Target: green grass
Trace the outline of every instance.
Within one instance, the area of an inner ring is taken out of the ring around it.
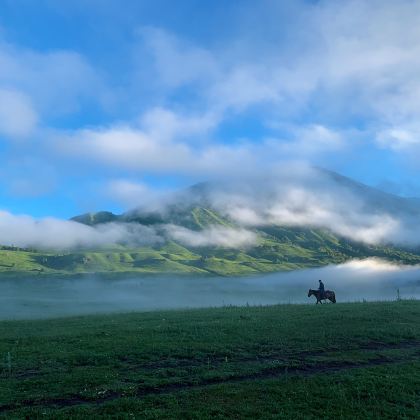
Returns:
[[[418,414],[420,398],[420,301],[400,301],[395,302],[324,305],[283,305],[264,307],[231,307],[210,309],[123,314],[36,321],[9,321],[0,323],[0,414],[6,418],[123,418],[170,419],[251,418],[415,418]]]

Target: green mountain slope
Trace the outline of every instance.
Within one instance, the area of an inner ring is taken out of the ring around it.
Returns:
[[[146,273],[150,274],[163,273],[205,275],[245,275],[323,266],[329,264],[341,263],[354,258],[378,257],[406,264],[420,264],[420,254],[389,246],[370,246],[350,241],[325,230],[318,229],[278,226],[268,226],[254,230],[258,242],[252,247],[228,248],[210,246],[191,247],[169,239],[165,242],[154,246],[130,247],[121,245],[100,249],[60,252],[49,252],[8,247],[0,247],[0,274],[18,275],[25,274],[43,275],[48,274],[63,275],[89,273]],[[105,223],[140,223],[146,226],[160,226],[164,224],[175,224],[197,232],[212,227],[235,227],[234,223],[210,208],[193,206],[181,208],[174,207],[167,210],[165,214],[141,213],[129,213],[118,216],[107,212],[103,212],[79,216],[72,220],[92,226]]]

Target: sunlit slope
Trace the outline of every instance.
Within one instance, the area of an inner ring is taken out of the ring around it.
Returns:
[[[245,275],[323,266],[329,264],[341,263],[353,258],[377,257],[408,264],[420,264],[420,257],[417,253],[386,246],[369,246],[344,239],[328,231],[318,229],[278,226],[268,226],[263,228],[253,229],[258,238],[256,246],[234,249],[215,247],[197,247],[187,246],[169,239],[164,243],[155,246],[139,247],[116,246],[77,251],[43,251],[6,247],[0,248],[0,273],[12,275],[29,274],[40,275],[45,274],[120,273],[162,273],[208,275]],[[154,225],[157,229],[164,224],[173,224],[197,231],[214,226],[225,227],[235,227],[234,223],[228,220],[211,208],[197,206],[186,209],[173,207],[164,214],[151,214],[130,213],[119,216],[104,212],[78,216],[75,220],[90,225],[125,222],[138,223],[148,226]]]

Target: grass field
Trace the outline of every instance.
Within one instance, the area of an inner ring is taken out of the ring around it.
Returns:
[[[375,303],[354,303],[330,305],[283,305],[264,307],[230,307],[210,309],[122,314],[36,321],[9,321],[0,323],[0,416],[7,418],[116,418],[127,419],[294,418],[418,418],[420,410],[420,301],[399,301]]]

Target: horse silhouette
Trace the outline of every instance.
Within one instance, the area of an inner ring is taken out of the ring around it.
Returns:
[[[321,303],[322,305],[322,300],[326,300],[327,299],[331,301],[332,303],[336,303],[336,300],[334,291],[325,290],[323,294],[321,294],[321,291],[317,290],[309,289],[308,296],[309,297],[313,295],[317,298],[316,304]]]

